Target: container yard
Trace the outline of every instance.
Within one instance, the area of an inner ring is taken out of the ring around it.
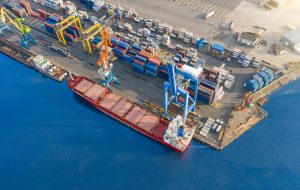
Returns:
[[[297,64],[291,64],[284,70],[250,54],[243,49],[235,48],[228,48],[210,37],[201,37],[184,28],[172,26],[158,19],[146,18],[137,12],[143,12],[129,7],[124,8],[99,0],[95,1],[83,0],[78,1],[45,0],[37,2],[17,1],[7,1],[1,4],[2,15],[0,29],[0,34],[6,38],[0,37],[0,51],[54,79],[60,81],[64,80],[69,75],[67,81],[71,90],[99,110],[139,132],[179,152],[185,152],[193,138],[218,150],[222,149],[268,115],[256,102],[278,88],[278,84],[283,80],[293,80],[290,76],[297,77]],[[203,16],[208,21],[219,12],[215,10],[210,10]]]

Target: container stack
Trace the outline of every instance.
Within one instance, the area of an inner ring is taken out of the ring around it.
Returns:
[[[225,80],[224,87],[227,89],[231,89],[235,81],[235,77],[232,75],[228,74],[227,77],[226,82]]]
[[[154,27],[153,26],[153,24],[152,19],[149,19],[145,20],[145,27],[150,28]]]
[[[171,34],[174,30],[175,29],[171,26],[166,24],[165,26],[165,30],[166,34]]]
[[[160,20],[156,19],[154,20],[153,21],[153,28],[157,30],[159,29]]]
[[[55,10],[60,10],[62,7],[64,3],[63,0],[44,0],[41,2],[41,6],[42,5]]]
[[[171,42],[170,37],[168,34],[164,34],[162,37],[161,42],[162,40],[162,45],[167,46],[169,46]]]
[[[23,1],[19,1],[20,6],[24,8],[28,14],[29,15],[33,15],[33,12],[29,3],[30,2]]]
[[[260,71],[262,72],[257,73],[263,78],[264,82],[264,86],[266,86],[272,82],[274,78],[274,76],[273,71],[265,67],[264,70]]]
[[[193,35],[192,38],[192,44],[195,44],[199,41],[200,37],[196,35]]]
[[[256,79],[252,79],[248,81],[243,85],[248,89],[248,90],[252,92],[256,92],[260,87],[260,81],[257,81]]]
[[[168,71],[167,62],[166,61],[162,61],[160,66],[158,76],[165,80],[168,80]]]
[[[223,86],[220,86],[220,87],[216,89],[215,94],[214,101],[219,102],[220,102],[225,93],[223,89]]]
[[[183,40],[184,39],[184,35],[186,31],[186,29],[182,28],[180,28],[177,32],[177,36],[178,38]]]
[[[105,3],[103,0],[96,0],[92,1],[89,2],[93,2],[90,4],[91,9],[97,12],[101,10]]]
[[[238,59],[240,55],[241,51],[240,49],[234,48],[232,52],[232,57],[236,59]]]
[[[118,41],[113,49],[113,52],[116,57],[118,57],[119,60],[124,60],[124,56],[127,52],[127,49],[128,51],[130,45],[129,44],[124,42]]]
[[[157,57],[153,56],[149,58],[147,64],[146,62],[145,68],[146,74],[150,75],[151,76],[156,77],[158,73],[160,65],[161,65],[161,62],[159,57]]]
[[[77,9],[76,6],[73,2],[67,1],[64,3],[64,12],[68,15],[70,15],[76,12]]]
[[[198,88],[198,92],[197,96],[198,100],[204,103],[209,105],[213,102],[214,96],[214,90],[211,89],[201,84],[200,84]]]
[[[158,32],[163,33],[165,32],[165,27],[166,23],[162,24],[161,22],[158,26]]]
[[[26,17],[27,15],[25,8],[17,6],[15,7],[14,7],[11,9],[12,13],[13,13],[20,18]]]
[[[263,66],[262,71],[266,72],[269,76],[270,78],[270,82],[272,82],[273,81],[275,76],[274,72],[270,69],[266,67],[264,67]]]
[[[259,73],[254,75],[251,79],[244,84],[245,87],[249,90],[253,92],[255,92],[260,89],[266,86],[271,83],[274,79],[274,73],[271,69],[264,67]]]
[[[252,66],[256,68],[257,68],[261,65],[262,61],[261,59],[255,58],[252,60]]]
[[[145,63],[141,61],[140,61],[137,59],[135,59],[132,65],[133,70],[139,73],[144,74],[145,72],[145,67],[144,69]]]
[[[186,31],[185,30],[184,35],[183,41],[186,43],[190,43],[191,41],[191,37],[192,39],[193,33],[191,32]]]

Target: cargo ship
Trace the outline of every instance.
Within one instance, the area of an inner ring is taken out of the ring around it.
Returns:
[[[55,80],[60,81],[64,80],[67,76],[68,74],[65,70],[58,66],[53,64],[48,60],[41,55],[38,55],[33,58],[33,68],[34,68],[43,74]]]
[[[2,37],[0,37],[0,52],[12,58],[29,67],[34,69],[47,76],[53,79],[60,82],[66,78],[68,74],[66,70],[52,63],[41,55],[37,55],[32,52],[25,49],[14,43],[9,41]]]
[[[84,77],[70,75],[67,80],[69,87],[78,95],[84,99],[95,107],[99,110],[106,114],[123,123],[135,130],[167,146],[179,152],[184,152],[188,147],[191,141],[194,134],[194,129],[187,128],[182,121],[182,116],[179,115],[170,121],[163,117],[157,116],[140,106],[118,95],[111,91],[107,88],[100,85]]]
[[[9,41],[2,37],[0,37],[0,52],[14,59],[27,66],[28,67],[32,67],[32,60],[35,56],[35,54],[23,48],[22,48],[14,43]]]

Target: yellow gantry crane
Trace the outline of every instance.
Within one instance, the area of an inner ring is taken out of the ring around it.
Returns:
[[[79,31],[80,35],[84,32],[83,31],[81,23],[80,18],[76,17],[73,15],[72,15],[61,21],[56,25],[54,29],[58,40],[61,43],[67,45],[66,40],[63,33],[64,30],[74,24]]]
[[[82,41],[81,39],[84,49],[84,51],[90,53],[92,56],[93,54],[93,52],[91,47],[90,40],[97,36],[97,34],[100,38],[102,36],[102,32],[101,25],[98,23],[95,24],[88,29],[83,32],[82,37]]]
[[[8,10],[4,7],[1,7],[0,10],[0,20],[2,24],[7,26],[6,22],[7,23],[9,23],[15,26],[20,32],[21,36],[21,40],[20,45],[25,48],[29,49],[31,44],[37,45],[39,43],[29,34],[31,30],[30,27],[23,25],[22,21],[24,21],[24,18],[20,18],[15,15]]]
[[[90,40],[98,35],[99,35],[100,38],[102,34],[102,29],[100,24],[98,23],[95,24],[88,29],[84,31],[81,24],[80,18],[77,17],[73,15],[71,15],[57,24],[55,28],[55,31],[58,41],[63,44],[67,45],[66,40],[64,36],[63,31],[67,28],[73,25],[75,25],[79,32],[80,38],[81,41],[84,48],[84,51],[89,53],[93,56],[93,52],[91,47]]]

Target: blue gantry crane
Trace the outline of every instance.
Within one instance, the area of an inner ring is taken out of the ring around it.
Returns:
[[[178,105],[183,108],[183,122],[185,122],[187,118],[188,113],[192,111],[193,112],[195,111],[195,107],[197,98],[197,94],[199,82],[199,80],[193,76],[187,73],[182,71],[176,67],[174,63],[170,62],[168,62],[168,66],[169,80],[168,82],[164,82],[164,115],[169,118],[172,119],[172,118],[168,113],[168,106],[172,103],[174,103]],[[193,91],[193,96],[190,95],[190,93],[184,89],[189,87],[194,90]]]

